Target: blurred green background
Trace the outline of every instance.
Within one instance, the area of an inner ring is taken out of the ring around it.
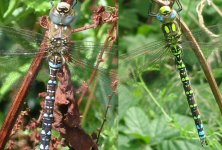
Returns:
[[[40,27],[39,23],[40,17],[48,14],[51,7],[50,0],[40,0],[36,1],[24,0],[0,0],[0,31],[2,26],[7,26],[37,32],[43,34],[45,30]],[[1,127],[9,109],[10,109],[11,103],[17,91],[22,80],[26,73],[31,61],[30,59],[24,60],[22,57],[17,59],[22,62],[23,66],[19,66],[13,61],[10,62],[0,58],[0,69],[1,73],[0,78],[0,127]],[[100,128],[108,101],[108,96],[111,92],[110,87],[101,82],[103,80],[97,80],[97,89],[88,113],[82,126],[85,131],[89,134],[96,132],[97,128]],[[41,92],[45,92],[48,78],[48,67],[46,63],[44,63],[42,68],[32,86],[30,89],[24,106],[31,108],[31,111],[28,119],[37,118],[41,109],[39,104],[41,100],[37,95]],[[99,144],[101,149],[117,149],[117,107],[117,97],[115,94],[111,101],[112,106],[109,110],[106,123],[100,139],[100,143]],[[91,8],[94,4],[99,5],[115,7],[115,3],[111,0],[100,0],[95,2],[88,0],[82,1],[80,0],[74,8],[76,13],[76,17],[72,26],[75,28],[82,27],[88,24],[92,24],[92,13]],[[81,32],[73,34],[73,40],[92,41],[98,43],[104,42],[108,31],[112,25],[105,24],[95,29],[91,29]],[[76,89],[82,85],[82,81],[88,81],[91,71],[86,69],[76,74],[72,74],[72,78]],[[80,110],[83,114],[88,98],[88,94],[82,103]],[[24,134],[31,134],[31,131],[24,131]],[[55,131],[54,136],[60,136]],[[70,69],[75,71],[75,67]],[[17,43],[13,43],[15,47]],[[59,1],[57,0],[55,4]]]
[[[183,89],[179,76],[173,61],[161,61],[161,58],[155,58],[158,60],[157,67],[147,66],[141,69],[141,65],[149,63],[149,56],[145,57],[145,55],[137,58],[134,63],[130,62],[121,64],[121,60],[118,68],[120,80],[119,93],[119,133],[118,144],[119,150],[133,150],[137,149],[144,150],[195,150],[206,149],[217,150],[222,149],[222,123],[221,114],[213,95],[202,70],[196,58],[193,54],[189,55],[190,51],[184,52],[185,62],[195,95],[196,100],[200,111],[209,144],[207,147],[202,147],[191,114]],[[119,0],[120,9],[119,32],[119,45],[123,48],[119,50],[119,58],[134,55],[138,54],[141,49],[145,45],[149,47],[150,42],[153,47],[150,53],[154,53],[157,48],[162,45],[153,46],[152,43],[154,41],[161,41],[163,37],[160,23],[154,18],[151,20],[148,16],[148,11],[152,2],[141,0],[133,1]],[[184,20],[191,30],[197,30],[202,31],[198,19],[196,8],[201,1],[185,0],[180,0],[184,9],[180,13],[180,18]],[[208,52],[217,53],[217,58],[206,55],[211,66],[218,85],[222,92],[222,76],[221,51],[222,47],[219,45],[207,45]],[[215,8],[218,8],[221,13],[222,3],[220,0],[214,0],[214,5],[206,5],[203,12],[203,17],[207,26],[216,25],[221,29],[222,18]],[[204,37],[200,34],[199,38],[203,41]],[[185,51],[191,47],[184,47]],[[143,80],[138,79],[140,75]],[[130,72],[127,66],[131,67]],[[217,47],[220,52],[216,52]],[[139,73],[137,68],[140,68]]]

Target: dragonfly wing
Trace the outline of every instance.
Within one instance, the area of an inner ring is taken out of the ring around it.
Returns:
[[[207,58],[213,53],[211,52],[215,52],[215,50],[220,50],[222,47],[221,37],[222,33],[222,28],[221,30],[222,25],[215,25],[213,26],[207,27],[210,32],[207,31],[202,29],[191,31],[193,35],[193,36],[196,40],[201,49],[201,50],[206,58]],[[196,57],[193,53],[192,51],[194,51],[192,45],[194,44],[192,40],[187,37],[189,37],[187,33],[185,33],[182,37],[182,43],[184,51],[184,55],[190,54],[189,55],[188,57],[191,56],[190,59],[190,61],[192,57],[194,59],[197,61]],[[190,62],[193,63],[195,62]]]
[[[119,56],[120,60],[120,64],[119,67],[123,75],[120,74],[120,78],[124,80],[126,79],[126,75],[135,74],[141,73],[145,71],[149,71],[159,69],[159,65],[162,64],[164,64],[171,56],[171,54],[169,50],[166,46],[165,41],[156,41],[158,42],[154,42],[145,44],[144,45],[133,50],[130,50],[128,54],[124,54]]]
[[[19,85],[18,82],[20,82],[21,84],[22,79],[25,75],[27,72],[28,68],[29,68],[33,58],[35,57],[39,50],[39,47],[43,38],[43,35],[38,33],[25,30],[8,27],[4,26],[0,26],[0,72],[1,70],[0,79],[0,95],[2,96],[8,91],[12,89],[19,89]],[[16,85],[16,88],[12,88],[15,87]]]
[[[80,85],[82,84],[82,80],[89,84],[93,81],[97,81],[99,89],[109,90],[110,93],[111,91],[111,87],[110,89],[112,82],[116,79],[117,73],[117,62],[118,64],[117,55],[117,46],[115,45],[113,46],[109,45],[105,47],[104,48],[104,44],[97,44],[90,42],[86,42],[80,41],[82,42],[75,41],[74,43],[73,41],[72,52],[72,62],[69,63],[70,69],[72,71],[73,79],[76,82]],[[98,59],[101,54],[102,56],[101,60]],[[101,61],[98,66],[95,65],[99,62],[98,61]],[[102,51],[104,51],[103,55],[102,55]]]
[[[44,35],[40,34],[39,33],[21,29],[13,28],[5,26],[0,26],[0,43],[4,43],[0,45],[0,55],[4,55],[6,53],[16,53],[20,54],[29,53],[35,53],[38,51],[41,44],[44,38]]]

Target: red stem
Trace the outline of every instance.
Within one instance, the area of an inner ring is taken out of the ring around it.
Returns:
[[[36,56],[31,65],[24,79],[20,89],[19,90],[12,104],[11,108],[8,113],[4,123],[1,129],[0,134],[0,149],[4,149],[6,143],[9,137],[17,119],[19,115],[25,99],[27,93],[33,80],[35,80],[35,76],[36,77],[41,66],[42,61],[45,55],[44,50],[45,52],[45,47],[47,46],[44,38],[42,45],[41,43],[40,51]]]
[[[95,77],[100,63],[101,63],[103,59],[103,55],[109,43],[109,41],[112,36],[111,36],[114,31],[116,27],[116,23],[114,23],[107,36],[103,46],[100,52],[98,59],[97,63],[96,61],[95,69],[93,70],[87,85],[89,86],[91,84]],[[82,93],[78,101],[78,105],[80,105],[84,96],[85,96],[86,92],[82,92]]]
[[[75,29],[72,30],[73,34],[75,32],[78,32],[83,31],[88,29],[95,28],[99,25],[95,24],[92,24],[90,25],[86,25],[86,26]]]

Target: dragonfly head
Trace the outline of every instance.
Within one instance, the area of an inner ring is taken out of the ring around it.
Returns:
[[[164,16],[168,16],[170,13],[171,15],[172,9],[168,6],[163,6],[159,9],[159,13]]]
[[[166,23],[171,22],[175,20],[177,16],[177,12],[173,9],[172,9],[168,6],[162,6],[159,10],[159,12],[157,16],[156,15],[157,20],[159,20],[161,22]]]
[[[59,2],[56,8],[57,12],[61,14],[65,14],[69,12],[71,8],[71,7],[68,3],[64,2],[60,2],[60,4]]]
[[[49,15],[50,19],[54,24],[64,26],[70,25],[74,19],[74,12],[72,8],[69,3],[63,2],[59,2],[57,6],[53,7],[52,10],[51,10]]]

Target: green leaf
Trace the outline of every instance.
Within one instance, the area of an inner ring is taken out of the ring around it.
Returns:
[[[23,73],[27,72],[28,68],[29,68],[30,64],[26,64],[20,67],[18,72],[10,72],[5,80],[5,84],[1,87],[0,92],[0,97],[6,93],[16,82],[16,80],[17,82],[19,78],[24,75]]]
[[[8,16],[9,15],[13,12],[15,8],[18,1],[16,0],[12,0],[14,1],[10,1],[7,11],[4,13],[3,18],[7,18]]]
[[[124,10],[126,11],[122,11],[120,16],[119,17],[119,26],[121,26],[125,28],[131,29],[137,26],[138,26],[139,23],[138,20],[137,16],[134,10]]]
[[[32,9],[36,11],[37,12],[44,12],[50,10],[51,6],[52,7],[50,3],[50,1],[40,0],[37,1],[23,0],[26,4],[29,9]]]
[[[157,145],[157,149],[160,150],[203,150],[203,148],[200,143],[191,141],[177,140],[166,140],[168,141],[163,141],[163,142]],[[207,150],[212,148],[206,147],[205,146],[204,150]]]
[[[128,109],[136,103],[138,102],[138,100],[135,96],[135,98],[133,98],[133,95],[131,91],[125,86],[121,84],[118,88],[118,91],[120,91],[119,94],[119,105],[118,114],[120,119],[122,119],[122,117],[124,117],[127,112]]]
[[[172,128],[169,123],[165,117],[161,116],[162,117],[157,118],[150,123],[149,127],[151,132],[150,131],[150,135],[152,138],[152,142],[150,143],[155,144],[160,143],[165,140],[167,139],[171,139],[172,138],[176,136],[174,135],[178,135],[178,130],[175,130],[175,128]]]
[[[150,130],[149,126],[146,126],[150,123],[146,115],[142,109],[138,107],[132,107],[126,112],[126,116],[124,118],[124,122],[125,120],[126,127],[124,131],[126,133],[132,136],[138,138],[136,139],[141,139],[148,143],[150,140]]]

